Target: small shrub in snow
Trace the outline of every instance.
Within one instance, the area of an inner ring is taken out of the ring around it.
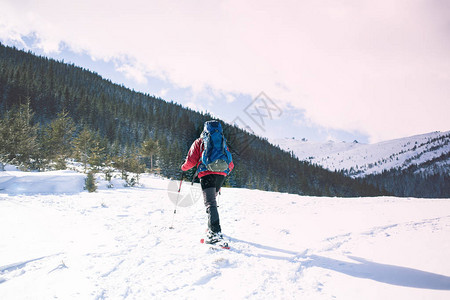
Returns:
[[[97,188],[93,172],[89,172],[85,181],[85,189],[89,192],[95,192]]]

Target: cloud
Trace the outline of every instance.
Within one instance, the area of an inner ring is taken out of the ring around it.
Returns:
[[[226,102],[228,103],[232,103],[236,101],[236,97],[230,94],[227,94],[225,97]]]
[[[57,51],[61,41],[75,51],[82,51],[98,59],[124,61],[119,68],[139,81],[146,75],[155,76],[169,82],[176,88],[191,88],[194,94],[201,94],[208,90],[225,95],[233,94],[258,95],[262,90],[284,108],[291,106],[303,111],[308,120],[325,128],[365,132],[375,141],[437,130],[449,130],[450,126],[450,46],[448,27],[450,20],[449,6],[442,1],[402,0],[356,1],[345,0],[301,1],[246,1],[228,0],[219,2],[204,0],[174,2],[129,0],[126,5],[121,1],[64,1],[52,0],[30,1],[7,1],[0,2],[0,39],[6,41],[19,40],[24,36],[34,34],[39,40],[39,46],[47,52]]]
[[[195,110],[201,112],[206,112],[206,109],[200,104],[196,102],[192,101],[191,101],[187,103],[186,102],[186,107],[191,108],[189,109]]]
[[[162,88],[156,95],[161,98],[164,99],[168,93],[169,91],[169,89],[167,88]]]
[[[135,80],[137,83],[141,84],[145,84],[147,83],[147,79],[145,73],[145,71],[138,67],[128,64],[123,64],[117,67],[117,71],[124,73],[127,78],[131,78]]]

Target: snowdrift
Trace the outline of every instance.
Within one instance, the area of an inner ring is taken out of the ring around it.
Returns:
[[[5,171],[7,172],[0,172],[0,193],[6,193],[11,195],[24,194],[72,194],[82,192],[84,187],[86,175],[72,171],[60,171],[38,172]]]

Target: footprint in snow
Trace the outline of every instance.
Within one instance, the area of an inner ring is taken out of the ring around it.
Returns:
[[[221,272],[220,271],[216,271],[205,275],[200,278],[195,282],[194,281],[194,285],[204,285],[206,284],[214,278],[220,276],[221,274]]]
[[[233,267],[233,264],[227,259],[223,258],[219,258],[217,259],[213,262],[216,266],[220,268],[224,268]]]

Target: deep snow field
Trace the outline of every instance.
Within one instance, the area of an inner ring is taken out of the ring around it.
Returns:
[[[223,187],[219,201],[222,229],[231,246],[231,250],[213,250],[199,243],[206,228],[206,213],[201,200],[188,207],[179,207],[174,215],[174,203],[169,200],[169,191],[179,183],[151,175],[143,176],[140,187],[126,188],[116,179],[114,189],[108,189],[103,181],[95,194],[83,191],[84,175],[70,171],[39,173],[26,173],[11,170],[0,173],[0,299],[300,299],[450,299],[450,199],[414,199],[389,197],[367,198],[321,198]],[[181,187],[180,198],[196,193],[188,182]]]

